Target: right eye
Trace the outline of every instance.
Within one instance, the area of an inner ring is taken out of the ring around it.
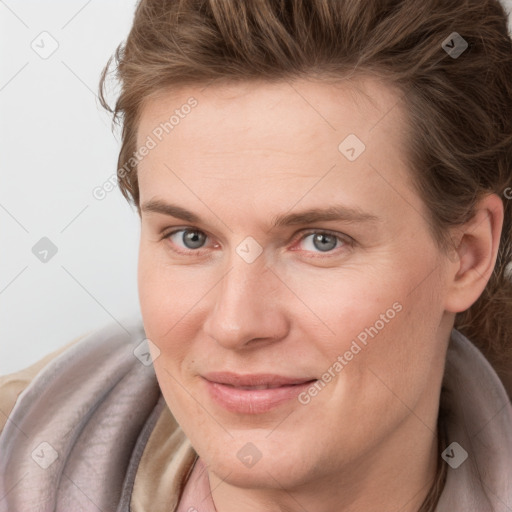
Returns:
[[[201,249],[207,239],[207,235],[201,231],[193,228],[185,228],[172,231],[162,238],[170,240],[172,246],[178,246],[182,245],[180,250],[175,251],[179,253],[185,253],[198,252],[197,249]]]

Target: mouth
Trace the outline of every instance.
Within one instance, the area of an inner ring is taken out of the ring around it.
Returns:
[[[317,380],[313,378],[293,378],[270,374],[263,374],[241,375],[225,372],[208,373],[203,376],[210,398],[218,405],[227,410],[239,414],[260,414],[271,410],[291,400]]]
[[[290,377],[273,374],[249,374],[243,375],[230,372],[211,372],[202,376],[207,380],[221,384],[227,385],[238,388],[257,389],[271,389],[279,387],[302,384],[316,379],[309,377]]]
[[[257,390],[270,389],[274,389],[279,388],[285,386],[278,385],[274,385],[266,384],[268,385],[248,386],[235,386],[228,384],[223,384],[237,389],[248,390]],[[301,385],[299,384],[291,384],[294,385]]]

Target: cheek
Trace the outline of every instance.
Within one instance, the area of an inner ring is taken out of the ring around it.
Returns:
[[[345,268],[338,271],[330,271],[323,276],[318,274],[312,276],[298,275],[288,280],[291,288],[298,291],[296,295],[300,300],[294,297],[289,298],[295,310],[294,317],[305,328],[329,339],[335,344],[343,340],[348,343],[361,332],[377,323],[379,329],[395,320],[402,299],[406,294],[407,277],[379,268]]]
[[[410,265],[405,262],[403,266],[389,265],[385,268],[375,267],[364,272],[354,271],[326,282],[317,280],[313,286],[309,281],[302,288],[302,298],[323,322],[302,323],[317,343],[317,347],[322,353],[324,362],[331,364],[336,361],[339,355],[346,355],[348,373],[361,374],[369,367],[388,373],[398,380],[414,373],[415,370],[428,372],[428,364],[435,356],[432,342],[438,335],[437,331],[443,314],[440,297],[441,284],[433,271],[425,280],[425,266]],[[308,318],[315,318],[310,313]]]
[[[413,279],[414,273],[396,279],[394,286],[382,291],[381,300],[375,302],[361,315],[356,308],[347,312],[347,319],[358,318],[352,325],[358,329],[352,330],[350,339],[355,341],[362,349],[357,356],[357,364],[346,370],[359,374],[364,381],[373,380],[376,388],[383,387],[382,392],[386,394],[385,389],[403,398],[405,403],[411,403],[428,385],[428,380],[433,370],[438,367],[441,341],[439,329],[443,314],[439,289],[440,285],[433,274],[419,286]]]
[[[140,306],[146,332],[149,339],[155,341],[160,337],[158,328],[165,316],[166,312],[165,304],[162,303],[162,299],[165,299],[167,286],[153,260],[149,252],[141,248],[139,252],[138,271],[138,290]]]
[[[204,280],[198,277],[197,272],[194,274],[184,266],[172,266],[167,264],[162,248],[153,249],[141,241],[138,264],[138,289],[140,306],[147,334],[151,333],[155,340],[161,340],[170,335],[179,323],[186,324],[186,316],[206,293],[205,287],[201,284]]]
[[[146,336],[160,349],[160,357],[154,362],[155,370],[161,387],[170,401],[174,402],[176,384],[173,377],[181,382],[189,376],[188,370],[194,363],[194,355],[197,351],[197,341],[201,339],[200,332],[208,306],[207,293],[215,284],[210,282],[208,272],[176,265],[167,264],[163,250],[154,250],[142,244],[139,252],[138,273],[139,300]]]

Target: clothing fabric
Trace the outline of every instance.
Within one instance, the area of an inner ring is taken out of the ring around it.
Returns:
[[[126,331],[113,324],[90,334],[72,345],[42,367],[19,396],[0,435],[0,512],[90,511],[137,512],[214,512],[207,471],[165,403],[148,357],[149,352],[142,324],[138,321]],[[479,350],[455,328],[452,332],[446,360],[442,400],[449,413],[445,422],[448,439],[444,457],[450,466],[436,512],[470,511],[487,512],[509,512],[512,508],[512,410],[507,393],[496,373]],[[5,390],[0,384],[0,403]]]

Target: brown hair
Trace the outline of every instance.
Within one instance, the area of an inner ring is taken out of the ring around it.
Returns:
[[[135,161],[137,124],[144,101],[151,95],[179,85],[207,83],[213,80],[280,80],[304,77],[345,77],[360,74],[373,75],[402,92],[409,124],[407,148],[414,183],[430,214],[430,229],[440,248],[449,249],[448,227],[460,225],[472,218],[476,202],[487,193],[502,195],[512,183],[512,45],[507,28],[507,17],[499,0],[241,0],[141,0],[136,9],[133,26],[125,43],[120,45],[113,57],[121,90],[114,109],[109,108],[103,95],[112,57],[103,71],[100,84],[100,100],[113,114],[114,123],[122,122],[122,143],[118,164],[118,179],[123,196],[139,208],[139,194]],[[504,371],[512,359],[512,283],[506,276],[506,266],[512,259],[512,201],[504,199],[505,216],[497,263],[484,292],[468,310],[456,315],[455,326],[481,349],[498,371]],[[468,44],[459,56],[449,49],[456,49],[455,42]],[[431,510],[434,499],[424,503],[422,510]]]

